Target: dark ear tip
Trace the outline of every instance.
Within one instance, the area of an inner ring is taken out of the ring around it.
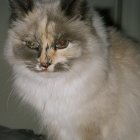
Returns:
[[[65,0],[61,0],[61,9],[64,11],[65,15],[71,18],[74,17],[78,17],[76,16],[80,15],[80,18],[79,19],[83,20],[87,20],[91,19],[91,8],[89,0],[68,0],[70,1]]]
[[[16,20],[18,18],[24,18],[22,17],[26,15],[27,14],[28,14],[29,11],[33,11],[32,10],[34,6],[34,4],[33,0],[7,0],[9,1],[9,5],[11,9],[11,16],[13,20]]]

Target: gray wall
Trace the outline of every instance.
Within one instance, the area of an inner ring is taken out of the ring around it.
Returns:
[[[140,41],[140,0],[91,0],[95,5],[100,7],[103,8],[110,8],[112,13],[113,14],[111,14],[113,18],[115,21],[119,20],[118,22],[121,24],[122,28],[122,29],[124,32],[124,33],[133,38],[136,40]],[[121,18],[122,19],[117,19],[117,18]],[[122,10],[121,8],[122,6]],[[120,14],[122,15],[119,15]]]
[[[17,99],[12,92],[11,83],[12,85],[12,77],[10,73],[10,69],[3,58],[2,53],[3,55],[3,48],[7,30],[8,24],[9,9],[7,0],[0,0],[0,124],[1,124],[12,127],[19,128],[33,128],[38,129],[37,120],[33,119],[34,117],[32,113],[30,113],[30,108],[27,107],[20,104],[20,100]],[[124,30],[128,35],[140,40],[140,27],[139,29],[140,21],[140,14],[139,16],[140,10],[140,0],[124,0],[123,3],[122,25]],[[101,7],[110,7],[112,10],[112,15],[114,15],[114,11],[115,5],[116,0],[93,0],[94,4]]]
[[[140,41],[140,0],[123,0],[123,6],[122,21],[122,25],[123,29],[127,34],[135,39]]]

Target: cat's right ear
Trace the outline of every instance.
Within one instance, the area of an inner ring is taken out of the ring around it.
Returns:
[[[33,0],[9,0],[9,2],[11,10],[11,20],[16,20],[18,18],[19,19],[26,15],[26,13],[27,15],[29,11],[32,11],[34,5]]]
[[[81,20],[85,21],[89,21],[88,22],[92,20],[92,14],[91,10],[92,12],[91,8],[92,10],[89,0],[60,0],[60,3],[61,9],[67,17],[71,18],[73,17],[77,17]]]

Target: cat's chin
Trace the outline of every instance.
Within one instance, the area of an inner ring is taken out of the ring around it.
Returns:
[[[64,75],[68,74],[69,70],[67,69],[68,70],[64,69],[59,70],[54,68],[56,67],[52,66],[45,69],[44,69],[40,70],[42,69],[38,70],[40,69],[36,70],[32,71],[33,70],[27,69],[32,73],[33,73],[38,76],[40,77],[47,78],[51,78],[62,77],[62,75]]]
[[[59,73],[66,72],[70,69],[70,65],[69,65],[66,63],[58,63],[55,65],[53,64],[48,67],[44,67],[39,64],[37,64],[34,70],[36,71],[34,72],[41,73]]]
[[[49,71],[45,70],[47,71],[38,72],[34,72],[34,73],[37,77],[46,78],[57,78],[61,77],[61,78],[65,75],[69,73],[65,71],[66,72],[62,71],[57,72],[59,71]]]
[[[33,70],[40,73],[41,72],[54,72],[54,67],[56,66],[52,65],[48,66],[50,67],[45,67],[40,64],[37,64]]]

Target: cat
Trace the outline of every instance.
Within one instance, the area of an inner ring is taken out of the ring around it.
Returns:
[[[7,43],[5,49],[5,57],[13,69],[14,80],[13,85],[19,98],[22,98],[22,101],[34,108],[39,117],[41,127],[46,135],[46,139],[57,140],[140,140],[140,47],[138,43],[135,43],[128,39],[123,35],[112,28],[107,29],[98,13],[93,9],[90,2],[86,0],[9,0],[11,11],[10,25],[8,33]]]

